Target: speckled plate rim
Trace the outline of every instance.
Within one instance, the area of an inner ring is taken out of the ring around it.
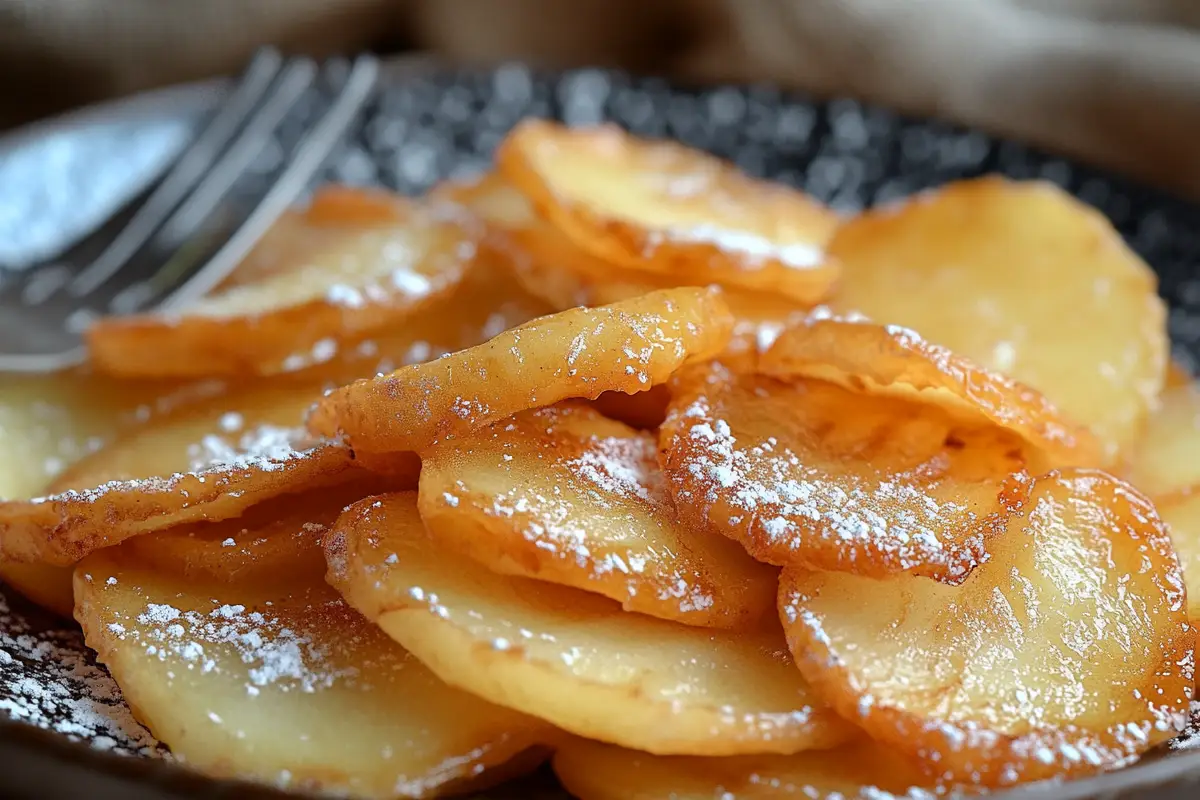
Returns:
[[[105,753],[56,733],[9,719],[0,713],[0,795],[15,798],[77,797],[82,789],[93,798],[113,797],[125,800],[206,800],[210,798],[283,799],[306,796],[244,781],[209,778],[171,761]],[[990,795],[1001,800],[1149,800],[1151,791],[1155,800],[1181,800],[1200,796],[1200,749],[1178,753],[1108,773],[1066,783],[1049,782]],[[221,78],[163,88],[111,102],[88,106],[18,128],[0,136],[0,158],[6,150],[65,127],[92,124],[108,119],[130,120],[186,114],[199,115],[215,105],[232,81]],[[381,65],[380,85],[399,83],[450,68],[487,69],[497,66],[484,63],[448,63],[427,54],[392,57]],[[672,83],[682,88],[709,85],[686,82]],[[1013,141],[1007,137],[988,135],[998,141]]]

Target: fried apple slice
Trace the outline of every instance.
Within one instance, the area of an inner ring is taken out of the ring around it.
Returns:
[[[680,285],[666,277],[622,269],[580,248],[553,226],[535,214],[527,198],[510,185],[498,173],[490,173],[474,184],[454,187],[446,191],[444,196],[477,215],[488,228],[492,243],[508,260],[515,276],[525,290],[559,310],[583,306],[605,305]]]
[[[559,310],[580,306],[606,305],[664,289],[690,285],[705,285],[711,281],[683,275],[658,274],[625,269],[579,248],[553,226],[534,215],[526,198],[506,183],[498,174],[490,173],[472,185],[447,188],[443,195],[479,215],[492,230],[523,289]],[[735,320],[733,335],[725,358],[740,358],[763,350],[786,325],[803,319],[809,306],[777,294],[749,291],[726,285],[724,296]]]
[[[729,163],[674,143],[638,139],[613,126],[573,131],[550,121],[526,120],[513,130],[497,151],[497,168],[532,202],[537,212],[566,234],[578,246],[618,266],[693,281],[781,293],[803,303],[815,303],[828,293],[839,272],[823,251],[838,222],[835,214],[796,190],[747,177]]]
[[[687,362],[711,357],[727,343],[732,322],[718,290],[676,289],[656,293],[606,307],[573,310],[537,319],[504,333],[480,345],[428,363],[406,367],[385,376],[360,381],[330,393],[318,403],[309,419],[310,430],[325,436],[342,435],[355,449],[368,452],[417,451],[529,408],[549,405],[568,398],[592,399],[606,391],[637,392],[666,381],[677,368]]]
[[[569,402],[521,413],[430,449],[423,454],[419,498],[420,515],[439,549],[472,559],[498,573],[533,578],[598,593],[620,602],[625,610],[702,627],[746,629],[756,624],[773,609],[777,580],[776,571],[751,559],[737,544],[708,531],[689,528],[676,514],[657,464],[656,437],[607,418],[580,402]]]
[[[311,386],[256,386],[193,404],[129,430],[110,445],[72,465],[50,486],[48,496],[0,502],[0,551],[7,558],[68,566],[96,548],[110,546],[133,536],[189,522],[234,517],[257,502],[279,495],[338,482],[355,466],[349,449],[311,437],[301,425],[304,412],[318,394]]]
[[[577,251],[556,257],[544,252],[548,247],[532,248],[524,244],[511,254],[512,272],[525,291],[557,309],[618,303],[675,285],[690,285],[688,281],[657,281],[649,283],[633,274],[589,256],[581,258]],[[724,288],[723,294],[733,319],[730,342],[721,356],[724,361],[742,371],[753,371],[760,352],[766,349],[782,329],[804,318],[809,309],[785,297]],[[597,268],[608,268],[607,278],[593,278],[578,271],[580,263],[589,260],[595,262]]]
[[[1098,470],[1070,470],[1037,478],[1026,513],[1013,516],[1007,533],[991,541],[989,558],[959,588],[905,575],[880,582],[852,574],[785,569],[780,588],[781,613],[799,668],[838,711],[884,744],[925,759],[952,778],[991,786],[1088,773],[1115,766],[1175,735],[1185,724],[1193,688],[1194,631],[1185,614],[1183,578],[1168,535],[1152,504],[1128,485]]]
[[[894,207],[869,212],[846,222],[836,233],[829,251],[842,264],[843,276],[832,304],[839,311],[860,311],[879,323],[902,325],[988,369],[1005,374],[1041,392],[1068,417],[1088,426],[1105,446],[1109,464],[1133,444],[1162,387],[1168,350],[1164,305],[1156,293],[1155,274],[1126,244],[1103,216],[1048,183],[1015,183],[996,177],[954,183]]]
[[[0,452],[17,456],[0,459],[0,498],[30,497],[43,491],[53,478],[69,463],[97,448],[120,428],[120,420],[142,404],[144,398],[135,391],[123,390],[107,380],[89,380],[75,373],[63,373],[46,376],[0,376]],[[0,578],[31,601],[67,619],[71,618],[74,604],[70,568],[40,563],[18,563],[0,554]]]
[[[811,318],[782,332],[760,362],[759,371],[786,380],[794,377],[821,378],[850,388],[935,402],[968,419],[977,418],[1012,431],[1040,455],[1038,469],[1062,466],[1093,466],[1104,459],[1102,447],[1089,430],[1064,417],[1045,397],[1035,390],[921,338],[915,331],[895,325],[884,326],[860,320]]]
[[[905,572],[958,583],[987,555],[989,539],[1004,530],[1008,514],[1020,507],[1028,488],[1018,440],[999,428],[965,428],[941,408],[894,397],[860,394],[825,381],[802,379],[787,383],[763,376],[735,375],[716,362],[687,370],[675,381],[669,414],[660,431],[663,469],[678,510],[696,525],[709,525],[743,545],[755,559],[777,565],[848,571],[874,578]]]
[[[317,188],[306,207],[286,210],[267,231],[235,269],[218,284],[218,291],[259,283],[293,271],[296,264],[309,259],[313,252],[326,248],[348,229],[396,224],[410,217],[414,206],[410,200],[385,190],[329,184]]]
[[[349,607],[309,569],[283,570],[268,584],[255,580],[218,581],[145,566],[122,546],[90,555],[76,569],[77,614],[87,641],[110,671],[136,715],[179,759],[211,776],[249,779],[303,791],[367,797],[429,797],[471,784],[479,773],[545,741],[550,732],[545,724],[445,686],[419,662]]]
[[[579,249],[550,225],[539,221],[527,229],[513,232],[511,236],[512,248],[508,251],[514,274],[525,290],[561,310],[578,306],[592,306],[616,303],[656,291],[675,287],[681,283],[668,280],[657,280],[651,275],[641,276],[629,270],[623,270]],[[588,276],[590,270],[608,270],[605,279],[598,279]]]
[[[42,493],[67,466],[102,446],[120,433],[138,423],[216,391],[214,386],[182,386],[175,383],[156,381],[117,382],[111,379],[74,371],[42,376],[0,376],[0,451],[11,456],[0,460],[0,498],[28,498]],[[70,568],[36,562],[20,564],[5,557],[0,547],[0,577],[32,601],[70,619],[73,607]]]
[[[175,526],[163,531],[129,539],[121,545],[123,553],[140,566],[150,570],[176,573],[186,580],[240,582],[255,585],[271,583],[281,576],[290,581],[295,573],[323,576],[325,561],[321,545],[323,537],[345,507],[368,496],[406,487],[407,481],[398,481],[363,471],[349,473],[343,482],[314,491],[279,496],[253,506],[239,516],[213,522],[204,521]]]
[[[292,379],[308,382],[324,380],[333,385],[344,385],[355,380],[392,372],[400,367],[426,362],[461,349],[475,346],[505,331],[539,316],[551,313],[554,309],[521,288],[507,268],[485,253],[480,256],[462,283],[449,294],[435,300],[405,319],[374,332],[368,336],[339,346],[330,359],[274,379]]]
[[[349,508],[325,541],[330,581],[352,605],[373,620],[450,685],[460,687],[491,701],[544,719],[570,732],[656,753],[722,755],[761,752],[789,753],[835,745],[848,738],[851,729],[818,703],[785,653],[777,626],[739,634],[699,629],[622,611],[617,603],[597,595],[543,582],[499,575],[469,562],[447,558],[424,530],[413,493],[401,493],[369,499]]]
[[[185,377],[204,376],[238,376],[286,372],[328,359],[341,342],[399,321],[452,289],[463,279],[475,256],[478,234],[459,222],[395,198],[396,211],[391,220],[322,217],[305,219],[311,232],[301,253],[289,242],[280,258],[289,260],[285,269],[253,265],[260,280],[228,286],[176,313],[153,313],[106,317],[93,324],[86,335],[91,360],[98,369],[119,376]]]
[[[188,384],[171,381],[120,381],[79,371],[70,371],[46,375],[0,375],[0,449],[20,456],[0,460],[0,498],[22,498],[41,492],[70,465],[99,449],[121,433],[159,416],[220,394],[224,386],[215,382]]]
[[[429,192],[429,199],[435,203],[448,203],[459,207],[478,219],[500,235],[532,223],[536,218],[527,199],[496,171],[488,171],[464,180],[449,180],[438,184]]]
[[[1194,488],[1158,500],[1157,505],[1161,518],[1167,525],[1183,574],[1184,583],[1187,589],[1187,613],[1194,626],[1200,625],[1200,491]]]
[[[1151,415],[1131,459],[1129,478],[1134,485],[1154,498],[1164,497],[1200,484],[1200,406],[1200,387],[1190,383],[1168,389],[1162,394],[1158,407]]]
[[[388,191],[330,184],[319,188],[310,199],[307,208],[286,210],[270,227],[233,271],[218,284],[216,293],[276,279],[293,271],[298,264],[309,260],[314,252],[323,250],[356,229],[396,225],[413,215],[413,205],[411,201]]]
[[[518,249],[513,261],[515,274],[526,290],[561,308],[579,305],[597,305],[613,303],[667,288],[691,285],[704,285],[704,281],[688,280],[686,275],[674,278],[626,270],[579,250],[543,223],[515,232],[512,237]],[[809,307],[785,296],[725,286],[723,295],[734,319],[733,335],[724,358],[754,357],[772,343],[782,329],[804,319]]]
[[[570,794],[582,800],[750,800],[794,797],[805,800],[880,800],[911,796],[932,797],[933,782],[910,761],[869,740],[861,739],[827,751],[807,752],[791,755],[761,755],[717,757],[659,756],[569,736],[560,743],[553,759],[554,771]]]

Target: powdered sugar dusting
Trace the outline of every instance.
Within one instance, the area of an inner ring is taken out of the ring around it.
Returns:
[[[23,615],[11,610],[6,600],[0,595],[0,711],[13,719],[61,734],[74,741],[84,742],[97,749],[124,755],[163,756],[165,752],[156,741],[132,716],[116,684],[85,647],[77,630],[46,630],[33,627]]]
[[[646,613],[707,613],[715,607],[715,593],[730,579],[731,593],[743,592],[746,576],[738,562],[730,563],[724,539],[714,549],[709,539],[680,526],[657,463],[657,442],[652,435],[623,427],[585,406],[569,404],[522,413],[461,447],[468,449],[451,457],[436,452],[426,457],[425,491],[440,505],[438,534],[459,540],[456,523],[465,515],[481,514],[493,519],[488,529],[498,538],[505,537],[504,550],[522,564],[538,563],[536,571],[521,565],[520,573],[601,593]],[[732,598],[718,613],[739,613],[739,602]]]
[[[207,435],[198,443],[189,446],[190,470],[197,473],[215,468],[228,469],[239,469],[254,468],[266,471],[276,469],[280,463],[296,457],[316,447],[319,442],[302,427],[286,427],[265,424],[254,427],[233,440],[214,434]]]
[[[947,468],[939,458],[893,474],[863,462],[859,467],[823,452],[826,445],[821,433],[778,430],[782,439],[735,433],[743,416],[774,413],[798,413],[784,400],[777,408],[758,407],[773,400],[759,396],[751,384],[732,386],[733,377],[717,366],[714,381],[725,388],[699,391],[689,402],[673,408],[663,429],[669,431],[667,469],[677,505],[698,512],[747,546],[759,559],[781,565],[796,564],[829,569],[843,563],[858,562],[860,570],[872,565],[883,572],[932,568],[946,579],[958,579],[984,557],[983,532],[991,521],[975,507],[981,495],[969,496],[964,486],[952,494],[938,492],[939,474]],[[999,497],[1000,484],[989,490],[992,498]],[[805,416],[818,412],[816,406],[805,410]],[[836,460],[837,475],[828,471]],[[802,402],[802,392],[792,400]]]
[[[328,687],[338,680],[355,677],[357,670],[349,667],[335,668],[328,666],[328,649],[307,633],[284,624],[269,610],[249,610],[241,604],[224,604],[205,614],[192,610],[181,610],[165,604],[149,603],[135,619],[116,623],[122,626],[122,631],[109,630],[119,640],[131,639],[140,644],[147,656],[161,660],[180,659],[190,668],[205,673],[233,669],[244,670],[247,677],[245,686],[248,696],[255,696],[264,687],[311,692]],[[312,615],[320,615],[343,605],[341,599],[325,603],[326,608],[311,609]],[[235,667],[223,660],[231,648],[241,663]]]
[[[126,492],[169,493],[181,491],[180,485],[186,481],[197,481],[202,484],[211,479],[225,483],[232,477],[244,478],[253,473],[278,471],[299,460],[314,455],[329,444],[309,434],[303,427],[286,427],[264,424],[247,429],[235,439],[216,434],[209,434],[187,448],[188,471],[153,477],[110,481],[91,488],[65,490],[54,495],[32,498],[30,502],[36,504],[56,502],[94,502],[111,493]]]
[[[602,493],[629,498],[638,498],[647,502],[661,502],[663,484],[661,472],[657,468],[655,462],[657,446],[649,436],[595,438],[576,458],[566,462],[566,468],[595,485]]]
[[[699,225],[685,228],[671,228],[666,230],[663,238],[678,242],[713,244],[723,252],[737,257],[741,266],[746,269],[760,269],[767,263],[776,262],[797,270],[811,269],[821,266],[825,260],[825,254],[821,248],[805,242],[776,243],[762,236],[746,231],[721,228],[714,225]]]

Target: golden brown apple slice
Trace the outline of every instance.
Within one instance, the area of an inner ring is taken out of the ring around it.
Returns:
[[[787,753],[836,745],[852,730],[819,704],[786,654],[777,626],[740,634],[700,629],[622,611],[617,603],[597,595],[539,581],[503,576],[471,563],[451,558],[437,549],[419,519],[415,493],[401,493],[369,499],[349,508],[326,541],[330,580],[354,607],[376,622],[445,681],[493,702],[539,717],[573,733],[654,752],[693,754]]]
[[[1103,449],[1091,432],[1063,416],[1041,393],[921,338],[915,331],[894,325],[882,326],[862,320],[814,317],[783,331],[760,361],[760,372],[785,380],[797,377],[818,378],[870,393],[889,394],[939,404],[966,419],[998,425],[1022,437],[1046,468],[1073,465],[1090,466],[1103,460]]]
[[[439,549],[470,558],[496,572],[538,579],[594,592],[619,601],[624,609],[692,625],[720,628],[747,628],[772,612],[777,584],[776,571],[751,559],[736,543],[707,530],[691,528],[682,522],[666,492],[653,436],[606,418],[580,401],[551,407],[527,411],[432,448],[423,454],[419,503],[421,517]]]
[[[965,428],[939,407],[898,398],[857,393],[831,383],[811,379],[785,383],[765,376],[736,375],[717,363],[690,368],[676,379],[668,417],[660,430],[661,462],[678,510],[697,525],[707,524],[742,544],[756,559],[773,564],[848,571],[877,578],[906,571],[950,583],[960,582],[987,556],[989,540],[1003,531],[1009,514],[1020,506],[1027,490],[1019,440],[1000,428]]]
[[[19,500],[44,493],[55,478],[72,463],[104,446],[122,431],[179,406],[219,391],[219,385],[186,385],[160,381],[118,381],[77,371],[42,376],[0,375],[0,452],[8,455],[0,460],[0,498]],[[70,568],[38,562],[19,563],[5,557],[0,546],[0,578],[38,604],[69,618],[73,607]]]
[[[934,782],[910,761],[869,740],[861,739],[827,751],[804,752],[792,755],[761,755],[714,757],[658,756],[570,736],[559,744],[553,762],[555,772],[572,796],[585,800],[775,800],[792,797],[798,800],[879,800],[909,796],[909,790],[915,788],[914,797],[933,797]]]
[[[1164,305],[1157,295],[1155,274],[1127,245],[1103,216],[1049,183],[1015,183],[995,177],[951,184],[893,207],[878,209],[849,220],[837,230],[829,249],[842,265],[842,277],[833,304],[840,311],[859,311],[881,324],[900,324],[988,369],[1005,374],[1042,392],[1064,415],[1089,427],[1105,446],[1108,462],[1115,461],[1135,440],[1162,387],[1168,350]]]
[[[561,310],[581,306],[593,306],[610,304],[680,285],[680,282],[659,279],[655,276],[622,269],[580,249],[548,223],[537,219],[527,227],[510,233],[509,256],[514,274],[524,289]],[[601,273],[604,277],[598,280],[592,273]]]
[[[426,362],[456,351],[475,346],[511,328],[553,311],[550,307],[522,289],[504,264],[487,254],[481,256],[459,286],[450,293],[433,301],[404,319],[356,340],[339,346],[329,360],[276,378],[312,382],[323,379],[333,386],[392,372],[400,367]]]
[[[122,381],[77,370],[46,375],[0,375],[0,448],[21,457],[0,459],[0,498],[24,498],[40,493],[69,466],[100,449],[122,432],[194,402],[198,402],[220,393],[224,388],[217,382],[186,384],[175,381]]]
[[[1007,532],[991,541],[989,558],[957,588],[906,575],[880,581],[844,573],[785,569],[780,588],[780,609],[799,668],[839,712],[885,744],[923,759],[954,779],[991,786],[1088,773],[1116,766],[1174,736],[1186,722],[1193,689],[1194,630],[1188,624],[1182,575],[1171,542],[1151,503],[1126,484],[1099,471],[1073,470],[1037,478],[1026,512],[1012,518]]]
[[[1132,452],[1129,479],[1134,485],[1154,498],[1165,497],[1200,484],[1200,387],[1190,383],[1167,389],[1162,395],[1158,408],[1151,414],[1140,440]]]
[[[697,276],[656,273],[626,269],[580,248],[558,230],[534,214],[527,199],[493,172],[471,185],[452,185],[439,194],[479,215],[490,228],[522,288],[560,310],[581,306],[606,305],[672,287],[721,283],[735,323],[726,358],[754,355],[773,341],[775,335],[788,324],[802,319],[809,305],[776,293],[745,290],[703,274]]]
[[[732,323],[719,291],[687,288],[664,291],[596,309],[575,309],[534,320],[497,336],[486,343],[425,364],[414,365],[374,379],[359,381],[322,397],[309,420],[311,430],[325,436],[343,435],[352,447],[368,452],[419,451],[447,437],[460,435],[523,410],[575,397],[591,399],[606,391],[638,392],[665,381],[685,362],[711,357],[726,345]]]
[[[355,465],[348,449],[312,437],[303,429],[303,413],[319,394],[312,386],[254,386],[188,406],[127,431],[117,441],[72,465],[50,486],[46,497],[0,501],[0,550],[6,558],[69,565],[96,548],[112,545],[132,536],[188,522],[233,517],[261,500],[341,480]]]
[[[252,257],[247,274],[177,313],[152,313],[107,317],[96,322],[86,333],[90,357],[98,369],[120,376],[243,376],[286,372],[329,359],[342,342],[395,323],[452,289],[463,279],[475,256],[478,236],[469,227],[398,197],[366,202],[355,197],[356,191],[339,188],[317,202],[303,218],[304,249],[297,248],[295,231],[286,237],[269,237]],[[281,250],[272,259],[262,251],[273,244]],[[390,214],[381,215],[374,201],[390,207]],[[295,229],[294,216],[283,223]],[[334,208],[348,203],[345,213]]]
[[[489,242],[509,263],[517,280],[525,290],[560,311],[579,306],[603,305],[678,285],[668,279],[622,269],[574,245],[569,238],[535,214],[528,200],[499,174],[492,171],[473,182],[443,184],[431,193],[434,199],[458,205],[479,219],[487,228]]]
[[[830,290],[839,273],[834,262],[825,256],[824,249],[838,222],[835,215],[814,200],[788,187],[749,178],[731,165],[706,154],[674,143],[644,141],[613,127],[571,130],[552,122],[531,119],[517,126],[497,151],[497,168],[531,201],[538,212],[579,246],[618,266],[691,282],[714,283],[782,294],[804,303],[816,303]]]
[[[549,234],[535,228],[520,236],[513,236],[517,249],[512,258],[512,268],[522,288],[558,309],[616,303],[674,286],[703,285],[701,281],[667,280],[622,269],[553,239],[561,236],[552,230]],[[731,339],[722,357],[727,361],[735,359],[752,367],[759,352],[766,349],[783,328],[804,318],[808,307],[789,298],[761,292],[722,287],[725,299],[734,320]]]
[[[350,473],[341,483],[295,494],[281,495],[253,506],[239,516],[217,521],[203,521],[174,526],[164,531],[131,538],[121,545],[123,553],[146,569],[176,573],[186,580],[240,582],[253,585],[270,583],[279,579],[294,581],[296,574],[322,576],[325,568],[322,539],[345,507],[368,496],[404,487],[407,481],[398,481],[364,471]]]
[[[419,662],[349,607],[310,570],[292,570],[265,584],[256,580],[218,581],[145,566],[123,546],[89,555],[76,569],[77,615],[88,643],[111,672],[136,715],[185,763],[212,776],[247,778],[294,789],[369,797],[427,797],[446,792],[544,741],[551,733],[545,724],[445,686]]]
[[[1188,615],[1194,625],[1200,624],[1200,488],[1193,488],[1189,491],[1158,499],[1157,504],[1162,519],[1167,525],[1183,574],[1184,583],[1187,590],[1187,603]]]

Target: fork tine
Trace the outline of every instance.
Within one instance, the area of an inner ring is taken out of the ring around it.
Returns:
[[[80,298],[63,292],[38,305],[18,307],[24,316],[3,315],[0,320],[0,371],[44,372],[82,363],[87,354],[80,338],[84,318],[97,316],[120,300],[126,313],[156,306],[173,311],[209,291],[241,261],[265,231],[309,184],[371,93],[379,71],[378,61],[369,55],[357,58],[334,100],[302,138],[282,172],[257,197],[249,214],[226,237],[205,243],[203,233],[216,234],[218,229],[211,224],[223,213],[223,200],[249,165],[261,146],[280,124],[314,78],[316,67],[311,61],[295,63],[274,75],[266,102],[241,129],[212,170],[181,198],[180,205],[91,292]],[[174,224],[176,235],[193,234],[187,242],[163,241]],[[216,249],[205,262],[197,259],[211,247]],[[6,338],[13,335],[12,350]]]
[[[207,172],[163,222],[152,232],[148,238],[87,292],[79,297],[84,303],[93,302],[99,296],[116,289],[130,271],[137,272],[139,265],[145,266],[148,259],[174,260],[170,254],[177,253],[208,217],[213,208],[225,195],[262,147],[272,131],[277,127],[311,83],[316,73],[316,64],[309,59],[298,59],[285,66],[275,77],[261,102],[229,145],[209,167]],[[122,310],[127,313],[138,309],[130,307]]]
[[[282,65],[282,57],[274,49],[264,49],[256,55],[237,86],[202,131],[185,151],[129,222],[92,262],[66,286],[72,296],[80,297],[93,291],[101,285],[144,244],[204,174],[255,107]]]
[[[173,249],[184,242],[207,217],[245,171],[290,110],[313,82],[317,74],[317,65],[311,59],[300,59],[288,65],[278,78],[271,94],[242,132],[195,190],[168,219],[157,234],[167,249]]]
[[[207,263],[176,288],[159,306],[164,310],[177,310],[211,290],[236,266],[280,215],[293,203],[322,165],[370,95],[378,75],[379,67],[378,60],[371,56],[360,56],[356,60],[335,101],[317,124],[300,143],[291,162],[242,223]]]

